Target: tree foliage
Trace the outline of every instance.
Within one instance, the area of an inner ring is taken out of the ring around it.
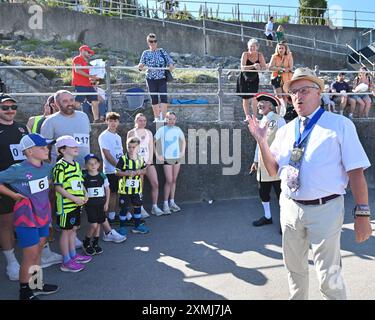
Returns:
[[[327,8],[327,0],[299,0],[299,15],[300,21],[298,21],[302,24],[319,25],[324,25],[325,23],[324,15]]]

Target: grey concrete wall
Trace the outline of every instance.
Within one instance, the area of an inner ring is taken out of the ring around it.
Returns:
[[[244,43],[239,37],[220,34],[208,31],[204,37],[202,30],[174,25],[165,24],[166,28],[159,22],[129,17],[122,19],[90,15],[59,8],[43,8],[43,28],[39,30],[30,29],[28,23],[31,16],[28,12],[29,5],[2,3],[0,7],[0,34],[14,33],[43,40],[51,40],[57,38],[84,42],[90,45],[102,44],[115,50],[127,50],[139,54],[146,48],[145,37],[149,32],[154,32],[158,35],[160,46],[164,47],[171,51],[204,55],[206,46],[207,54],[217,56],[240,56],[243,50],[246,50],[246,41],[253,36],[264,38],[263,32],[257,31],[245,31]],[[347,43],[354,44],[362,30],[353,28],[344,28],[340,30],[333,30],[324,26],[286,25],[286,32],[291,34],[324,40],[343,44]],[[324,68],[345,66],[345,58],[341,56],[330,56],[326,53],[314,52],[310,50],[293,47],[295,55],[295,63],[303,64],[307,66],[313,66],[317,64]],[[213,22],[205,24],[207,28],[238,32],[237,28],[219,26]],[[312,43],[290,37],[288,42],[298,44],[302,44],[312,47]],[[244,23],[250,26],[263,29],[264,23]],[[263,46],[262,49],[268,59],[272,53],[272,50]],[[191,21],[187,24],[202,27],[202,21]],[[334,51],[340,48],[333,48]]]
[[[181,171],[178,181],[176,195],[176,201],[180,202],[201,201],[205,199],[222,199],[245,198],[252,196],[258,196],[257,185],[255,177],[248,175],[248,166],[252,163],[255,146],[255,141],[250,135],[246,126],[239,122],[209,122],[201,123],[185,121],[177,124],[183,131],[187,139],[187,144],[192,143],[193,147],[187,150],[185,161],[187,164],[181,165]],[[355,122],[362,143],[372,164],[375,162],[375,122],[370,120],[359,120]],[[229,155],[232,156],[234,146],[240,150],[239,156],[234,160],[240,167],[239,173],[234,170],[235,166],[225,161],[225,157],[219,156],[219,164],[212,164],[211,156],[211,146],[215,143],[222,144],[220,149],[225,151],[229,150]],[[189,137],[189,129],[194,129],[213,130],[218,133],[219,139],[208,140],[209,146],[207,150],[199,146],[198,138],[195,144],[191,142],[194,140]],[[106,128],[105,125],[94,124],[93,128],[91,141],[92,145],[92,151],[98,154],[99,150],[96,136]],[[208,164],[189,164],[189,154],[192,150],[198,155],[208,155]],[[370,187],[375,187],[375,167],[370,167],[366,172],[366,177]],[[162,201],[164,176],[161,165],[157,165],[160,187],[159,197]],[[127,131],[132,127],[128,125],[120,125],[119,134],[125,139]],[[237,173],[233,175],[223,175],[223,168],[230,169]],[[145,194],[146,202],[150,201],[148,183],[146,182]],[[229,149],[224,137],[225,133],[229,133]],[[156,132],[152,124],[149,128],[152,132]],[[224,134],[223,138],[220,133]]]

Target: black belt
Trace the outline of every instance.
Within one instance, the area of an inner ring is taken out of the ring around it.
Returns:
[[[318,199],[310,200],[296,200],[292,199],[296,202],[305,205],[320,205],[324,204],[328,201],[336,198],[340,196],[339,194],[334,194],[332,195]]]

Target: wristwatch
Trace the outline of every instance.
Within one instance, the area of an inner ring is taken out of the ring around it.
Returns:
[[[369,206],[367,205],[358,205],[358,204],[354,207],[353,212],[354,217],[369,217],[371,216],[371,212]]]

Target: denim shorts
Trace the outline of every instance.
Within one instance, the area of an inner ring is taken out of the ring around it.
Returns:
[[[89,102],[98,101],[98,96],[96,95],[86,95],[88,96],[82,95],[79,95],[75,96],[75,101],[82,103],[86,100]],[[97,92],[94,87],[79,86],[75,86],[75,92],[80,93],[97,93]]]

